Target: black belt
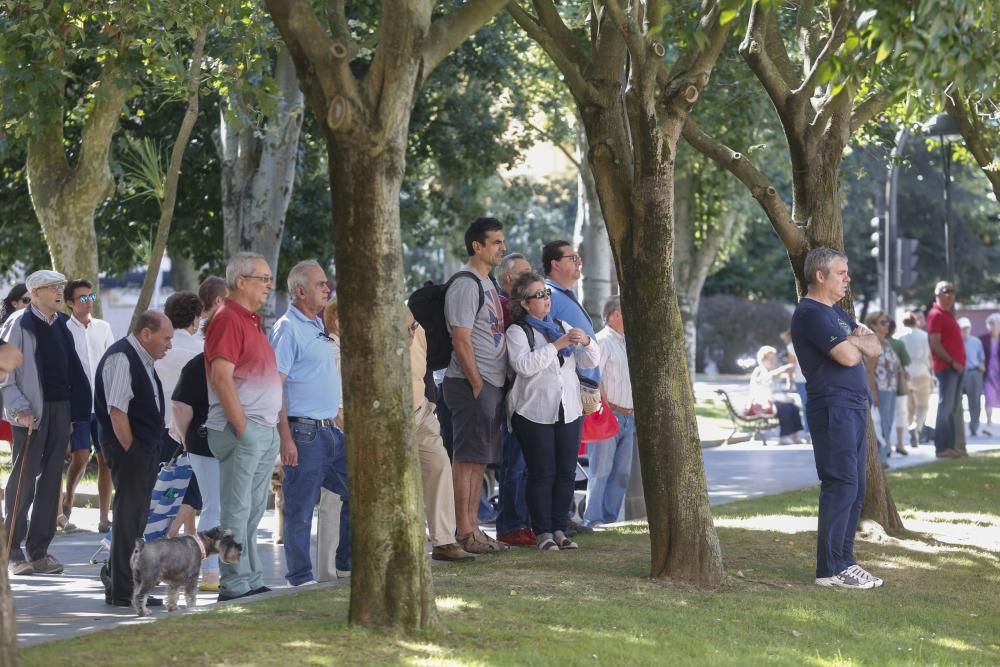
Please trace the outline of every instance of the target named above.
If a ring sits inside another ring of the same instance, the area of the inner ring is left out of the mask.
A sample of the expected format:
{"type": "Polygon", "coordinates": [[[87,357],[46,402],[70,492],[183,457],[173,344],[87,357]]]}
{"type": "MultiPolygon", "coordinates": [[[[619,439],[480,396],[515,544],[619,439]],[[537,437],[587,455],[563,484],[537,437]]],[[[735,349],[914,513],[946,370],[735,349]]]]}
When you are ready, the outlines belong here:
{"type": "Polygon", "coordinates": [[[287,420],[290,423],[298,423],[309,426],[336,428],[336,426],[333,419],[315,419],[300,417],[288,417],[287,420]]]}

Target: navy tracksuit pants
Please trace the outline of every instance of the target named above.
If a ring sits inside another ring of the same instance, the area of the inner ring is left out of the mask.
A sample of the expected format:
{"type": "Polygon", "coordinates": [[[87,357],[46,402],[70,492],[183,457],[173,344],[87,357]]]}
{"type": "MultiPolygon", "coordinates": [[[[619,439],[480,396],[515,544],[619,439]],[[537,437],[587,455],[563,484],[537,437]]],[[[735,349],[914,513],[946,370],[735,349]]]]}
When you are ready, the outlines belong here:
{"type": "Polygon", "coordinates": [[[817,471],[821,483],[818,516],[816,577],[830,577],[855,564],[854,553],[854,538],[865,494],[867,447],[866,439],[867,409],[833,406],[815,407],[810,403],[808,415],[817,471]]]}

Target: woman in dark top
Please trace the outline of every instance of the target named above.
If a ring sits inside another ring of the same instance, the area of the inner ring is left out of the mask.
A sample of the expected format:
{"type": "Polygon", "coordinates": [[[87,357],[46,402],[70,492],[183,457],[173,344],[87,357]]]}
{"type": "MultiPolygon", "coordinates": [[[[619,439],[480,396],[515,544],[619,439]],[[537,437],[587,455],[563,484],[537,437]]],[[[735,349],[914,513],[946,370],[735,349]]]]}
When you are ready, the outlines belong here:
{"type": "MultiPolygon", "coordinates": [[[[187,362],[183,368],[171,398],[174,421],[179,433],[183,434],[183,443],[198,482],[202,498],[202,509],[198,525],[199,531],[205,531],[219,525],[221,509],[218,462],[209,449],[204,424],[208,414],[208,388],[204,357],[204,353],[200,353],[187,362]]],[[[211,556],[203,562],[200,589],[210,591],[218,590],[219,574],[218,556],[211,556]]]]}
{"type": "Polygon", "coordinates": [[[13,313],[26,307],[30,302],[30,298],[25,283],[19,283],[13,286],[3,301],[2,308],[0,311],[0,324],[3,324],[13,313]]]}

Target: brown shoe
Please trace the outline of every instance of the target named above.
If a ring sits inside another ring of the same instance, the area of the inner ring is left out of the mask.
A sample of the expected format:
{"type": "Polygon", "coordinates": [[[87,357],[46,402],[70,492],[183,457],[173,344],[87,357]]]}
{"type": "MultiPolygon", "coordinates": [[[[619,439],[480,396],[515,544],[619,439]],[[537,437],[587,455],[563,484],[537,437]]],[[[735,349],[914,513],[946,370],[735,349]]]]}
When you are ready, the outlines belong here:
{"type": "Polygon", "coordinates": [[[896,448],[896,452],[904,456],[908,456],[908,451],[902,446],[897,446],[896,448]]]}
{"type": "Polygon", "coordinates": [[[946,449],[940,451],[935,454],[937,458],[949,459],[953,459],[962,458],[962,456],[959,452],[954,449],[946,449]]]}
{"type": "Polygon", "coordinates": [[[455,542],[450,544],[434,546],[432,552],[432,559],[440,561],[453,561],[474,560],[476,555],[465,550],[455,542]]]}
{"type": "Polygon", "coordinates": [[[473,554],[487,554],[510,550],[509,545],[497,541],[487,535],[480,530],[476,530],[464,535],[458,536],[457,540],[459,545],[466,551],[473,554]]]}

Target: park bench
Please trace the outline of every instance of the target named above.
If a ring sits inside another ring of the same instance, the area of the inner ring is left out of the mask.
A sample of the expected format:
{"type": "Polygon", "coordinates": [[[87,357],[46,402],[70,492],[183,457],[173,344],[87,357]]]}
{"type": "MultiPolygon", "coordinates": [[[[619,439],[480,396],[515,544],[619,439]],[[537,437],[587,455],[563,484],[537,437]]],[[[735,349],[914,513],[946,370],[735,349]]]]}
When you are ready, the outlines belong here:
{"type": "Polygon", "coordinates": [[[749,416],[735,408],[727,392],[722,389],[716,389],[715,393],[719,396],[725,405],[733,425],[733,430],[722,444],[729,444],[733,436],[740,430],[751,432],[751,439],[759,439],[763,445],[767,445],[765,434],[766,430],[777,427],[779,423],[777,414],[762,414],[749,416]]]}

